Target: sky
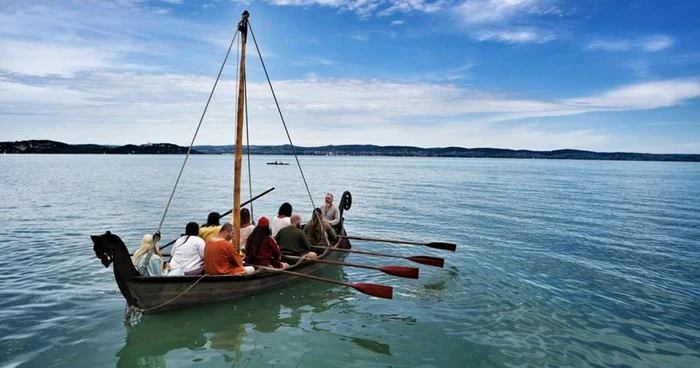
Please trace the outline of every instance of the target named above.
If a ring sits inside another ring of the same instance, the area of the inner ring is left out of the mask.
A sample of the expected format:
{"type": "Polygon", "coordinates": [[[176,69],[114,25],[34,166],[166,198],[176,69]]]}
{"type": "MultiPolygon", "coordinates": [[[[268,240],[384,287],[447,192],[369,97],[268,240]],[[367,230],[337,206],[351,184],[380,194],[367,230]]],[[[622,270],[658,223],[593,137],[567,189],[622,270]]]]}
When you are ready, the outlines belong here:
{"type": "MultiPolygon", "coordinates": [[[[161,142],[189,145],[243,10],[249,10],[251,28],[258,43],[294,144],[305,146],[348,144],[484,147],[543,150],[564,149],[666,153],[700,153],[700,21],[700,3],[696,0],[255,0],[101,0],[27,1],[0,0],[0,141],[48,139],[69,143],[130,144],[161,142]]],[[[246,59],[250,144],[264,145],[289,143],[250,36],[246,59]]],[[[197,137],[196,144],[233,144],[235,140],[237,40],[197,137]]]]}

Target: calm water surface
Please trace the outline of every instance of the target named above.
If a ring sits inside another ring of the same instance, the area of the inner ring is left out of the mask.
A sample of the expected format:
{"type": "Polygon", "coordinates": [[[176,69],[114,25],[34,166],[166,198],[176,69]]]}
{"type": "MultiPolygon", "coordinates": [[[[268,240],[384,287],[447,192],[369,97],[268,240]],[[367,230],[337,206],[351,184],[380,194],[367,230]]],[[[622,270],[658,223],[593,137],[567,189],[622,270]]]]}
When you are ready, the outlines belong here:
{"type": "MultiPolygon", "coordinates": [[[[561,366],[700,367],[700,164],[674,163],[473,159],[300,157],[317,206],[326,192],[352,191],[353,207],[345,214],[349,234],[425,241],[438,240],[458,243],[457,253],[407,246],[354,242],[354,248],[408,255],[445,256],[445,269],[422,267],[420,280],[399,279],[369,270],[327,268],[325,276],[345,281],[382,283],[395,286],[394,300],[378,300],[341,287],[307,281],[245,299],[145,317],[135,326],[123,326],[124,302],[114,282],[111,268],[106,270],[93,255],[89,235],[112,230],[134,249],[144,233],[153,232],[158,225],[183,156],[37,155],[1,155],[0,168],[0,366],[17,367],[258,367],[351,367],[494,367],[561,366]]],[[[232,161],[230,156],[192,156],[165,223],[164,232],[167,241],[182,232],[187,221],[204,222],[209,211],[231,208],[232,161]]],[[[308,219],[312,208],[296,166],[266,166],[265,161],[291,158],[254,156],[252,162],[254,195],[271,187],[278,188],[254,204],[254,217],[273,215],[281,202],[288,201],[308,219]]],[[[370,265],[409,264],[403,261],[352,255],[346,260],[370,265]]]]}

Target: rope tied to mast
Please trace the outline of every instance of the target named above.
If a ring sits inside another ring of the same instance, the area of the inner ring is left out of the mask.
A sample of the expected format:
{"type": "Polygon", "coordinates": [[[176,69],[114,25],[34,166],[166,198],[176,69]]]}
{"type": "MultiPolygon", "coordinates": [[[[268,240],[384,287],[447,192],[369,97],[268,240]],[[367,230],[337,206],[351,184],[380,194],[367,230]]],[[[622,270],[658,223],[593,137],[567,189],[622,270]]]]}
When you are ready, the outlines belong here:
{"type": "Polygon", "coordinates": [[[312,205],[312,211],[316,208],[315,204],[302,168],[296,151],[296,148],[293,143],[288,129],[279,104],[278,100],[273,87],[260,50],[256,39],[254,35],[253,29],[251,24],[248,19],[248,27],[258,54],[269,86],[279,114],[294,156],[302,178],[312,205]]]}

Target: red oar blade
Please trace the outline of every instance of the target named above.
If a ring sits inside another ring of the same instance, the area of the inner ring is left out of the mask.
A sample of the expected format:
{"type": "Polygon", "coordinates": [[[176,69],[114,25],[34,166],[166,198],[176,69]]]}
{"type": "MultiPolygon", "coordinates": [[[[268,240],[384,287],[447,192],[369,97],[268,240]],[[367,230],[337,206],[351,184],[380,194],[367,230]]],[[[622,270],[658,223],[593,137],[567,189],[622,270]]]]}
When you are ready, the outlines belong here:
{"type": "Polygon", "coordinates": [[[433,242],[429,243],[427,243],[424,245],[431,248],[438,249],[452,251],[456,251],[456,244],[452,243],[440,242],[433,242]]]}
{"type": "Polygon", "coordinates": [[[393,288],[389,286],[375,284],[365,283],[356,283],[352,284],[348,284],[348,286],[352,287],[358,291],[368,295],[377,297],[381,298],[392,299],[393,295],[393,288]]]}
{"type": "Polygon", "coordinates": [[[415,267],[390,266],[389,266],[378,267],[380,271],[393,276],[401,277],[405,278],[418,279],[419,275],[419,269],[415,267]]]}
{"type": "Polygon", "coordinates": [[[405,258],[414,262],[426,265],[442,268],[444,267],[444,259],[435,257],[425,256],[411,256],[405,258]]]}

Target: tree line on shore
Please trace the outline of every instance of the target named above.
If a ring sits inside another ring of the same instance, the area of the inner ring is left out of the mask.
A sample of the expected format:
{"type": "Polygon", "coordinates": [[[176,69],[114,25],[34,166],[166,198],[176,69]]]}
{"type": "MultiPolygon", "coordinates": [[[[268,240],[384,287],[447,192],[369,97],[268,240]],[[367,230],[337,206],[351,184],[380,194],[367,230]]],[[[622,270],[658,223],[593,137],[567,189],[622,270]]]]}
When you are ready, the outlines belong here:
{"type": "MultiPolygon", "coordinates": [[[[493,148],[473,148],[453,147],[425,148],[409,146],[345,145],[314,147],[295,147],[298,155],[317,155],[372,156],[443,157],[545,159],[607,160],[650,161],[677,161],[700,162],[700,154],[662,154],[619,152],[598,152],[569,149],[546,151],[518,150],[493,148]]],[[[120,145],[72,144],[48,140],[26,140],[11,142],[0,142],[0,153],[17,154],[170,154],[185,154],[189,148],[167,143],[151,143],[139,145],[120,145]]],[[[293,155],[291,146],[287,145],[249,146],[250,154],[267,155],[293,155]]],[[[191,154],[233,154],[234,145],[194,145],[191,154]]],[[[244,154],[249,148],[244,147],[244,154]]]]}

